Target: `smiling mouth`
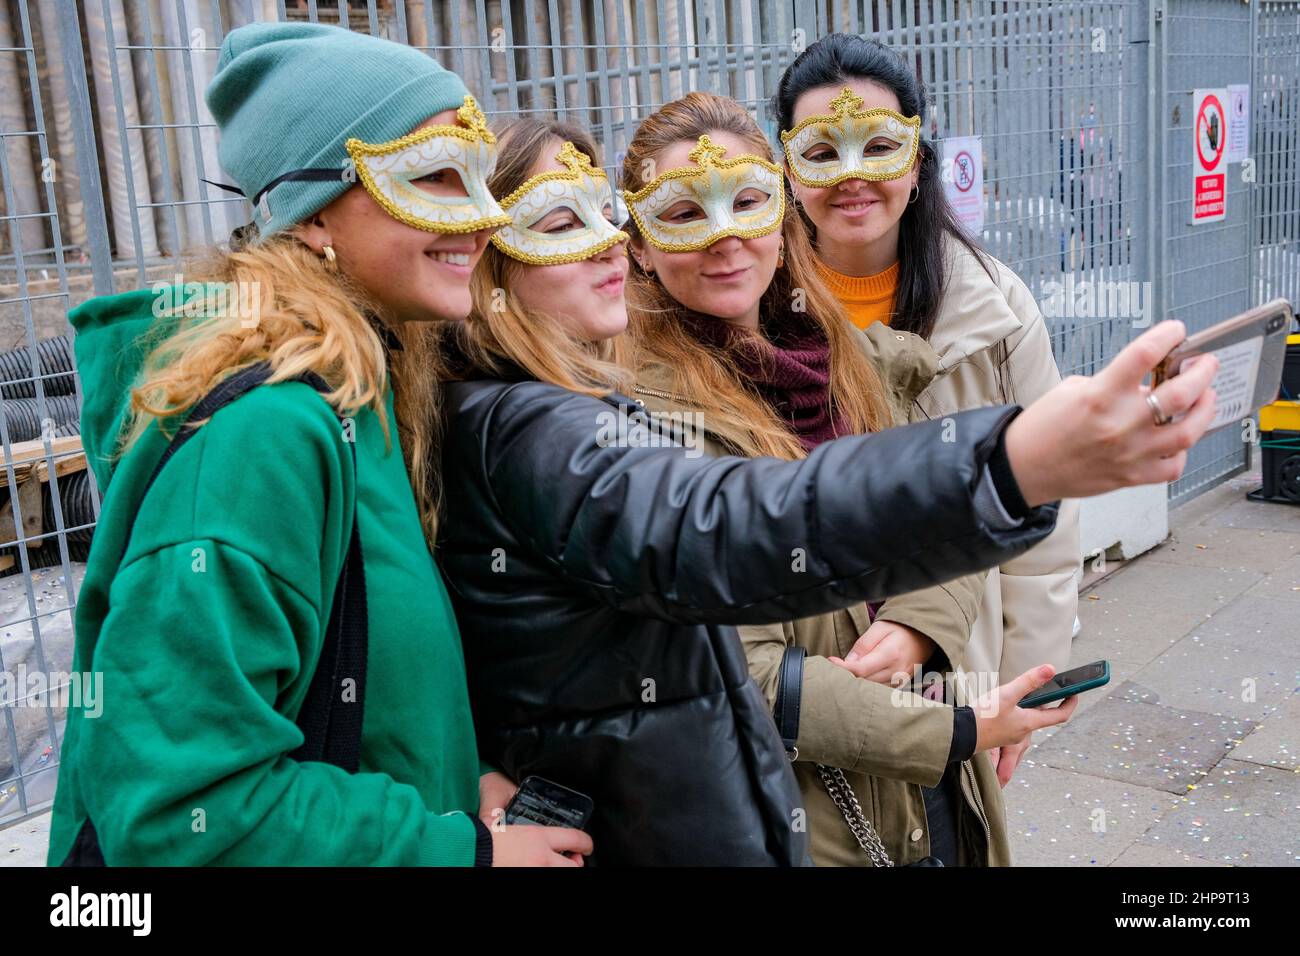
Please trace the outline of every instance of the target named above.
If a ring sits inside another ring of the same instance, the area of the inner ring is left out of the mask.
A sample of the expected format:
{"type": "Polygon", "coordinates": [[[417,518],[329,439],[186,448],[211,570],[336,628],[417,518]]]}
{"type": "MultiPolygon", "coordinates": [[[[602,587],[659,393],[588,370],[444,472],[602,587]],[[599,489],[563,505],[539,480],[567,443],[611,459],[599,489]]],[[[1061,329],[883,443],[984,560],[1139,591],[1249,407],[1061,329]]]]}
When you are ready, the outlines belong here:
{"type": "Polygon", "coordinates": [[[605,292],[614,292],[622,289],[624,282],[624,276],[621,274],[616,274],[597,284],[595,287],[598,291],[605,292]]]}
{"type": "Polygon", "coordinates": [[[439,250],[431,251],[425,253],[428,257],[438,262],[459,266],[469,266],[471,262],[471,254],[467,252],[455,252],[439,250]]]}
{"type": "Polygon", "coordinates": [[[879,200],[869,199],[863,199],[859,200],[851,200],[833,204],[837,208],[842,210],[851,212],[862,211],[875,204],[879,200]]]}

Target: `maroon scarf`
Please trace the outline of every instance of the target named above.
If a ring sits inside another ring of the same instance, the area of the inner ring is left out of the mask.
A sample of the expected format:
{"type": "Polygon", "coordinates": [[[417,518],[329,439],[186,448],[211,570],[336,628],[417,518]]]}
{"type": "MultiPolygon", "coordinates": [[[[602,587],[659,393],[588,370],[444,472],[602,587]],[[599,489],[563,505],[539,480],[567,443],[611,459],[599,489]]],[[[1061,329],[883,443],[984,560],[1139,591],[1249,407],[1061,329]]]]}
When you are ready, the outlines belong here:
{"type": "Polygon", "coordinates": [[[687,312],[685,316],[686,327],[699,341],[728,352],[752,386],[796,436],[805,450],[810,451],[824,441],[850,432],[839,413],[832,419],[830,404],[830,347],[823,331],[803,313],[791,312],[783,316],[779,334],[771,323],[765,326],[766,340],[721,319],[687,312]]]}

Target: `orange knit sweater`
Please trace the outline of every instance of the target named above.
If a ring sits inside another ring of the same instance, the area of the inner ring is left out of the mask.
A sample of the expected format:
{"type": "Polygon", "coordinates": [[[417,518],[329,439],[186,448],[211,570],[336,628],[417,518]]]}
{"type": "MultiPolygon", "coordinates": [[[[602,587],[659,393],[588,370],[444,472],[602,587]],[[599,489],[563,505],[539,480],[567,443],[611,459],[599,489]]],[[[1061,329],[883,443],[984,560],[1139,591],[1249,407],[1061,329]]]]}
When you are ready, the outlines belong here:
{"type": "Polygon", "coordinates": [[[862,277],[848,276],[833,269],[818,259],[816,265],[820,275],[835,296],[845,308],[854,324],[862,330],[877,320],[888,325],[891,319],[899,276],[899,266],[897,262],[884,271],[875,275],[862,277]]]}

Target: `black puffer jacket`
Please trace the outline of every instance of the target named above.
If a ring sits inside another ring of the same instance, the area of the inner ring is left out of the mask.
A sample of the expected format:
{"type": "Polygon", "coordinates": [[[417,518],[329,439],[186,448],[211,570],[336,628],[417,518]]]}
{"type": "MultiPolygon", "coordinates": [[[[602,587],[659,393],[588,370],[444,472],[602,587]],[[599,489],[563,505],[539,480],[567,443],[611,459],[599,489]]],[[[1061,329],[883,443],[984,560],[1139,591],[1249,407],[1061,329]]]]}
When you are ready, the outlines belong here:
{"type": "Polygon", "coordinates": [[[1013,408],[997,407],[962,413],[947,437],[941,421],[824,443],[804,460],[713,458],[673,446],[627,417],[639,411],[630,397],[595,399],[534,381],[484,380],[449,385],[444,456],[445,510],[437,548],[462,633],[481,756],[518,781],[533,773],[591,795],[596,807],[590,831],[598,864],[797,865],[805,861],[807,845],[799,792],[762,694],[752,681],[733,624],[783,622],[935,584],[1006,560],[1044,537],[1054,526],[1056,506],[1037,508],[1015,532],[994,532],[976,514],[971,493],[1013,408]]]}

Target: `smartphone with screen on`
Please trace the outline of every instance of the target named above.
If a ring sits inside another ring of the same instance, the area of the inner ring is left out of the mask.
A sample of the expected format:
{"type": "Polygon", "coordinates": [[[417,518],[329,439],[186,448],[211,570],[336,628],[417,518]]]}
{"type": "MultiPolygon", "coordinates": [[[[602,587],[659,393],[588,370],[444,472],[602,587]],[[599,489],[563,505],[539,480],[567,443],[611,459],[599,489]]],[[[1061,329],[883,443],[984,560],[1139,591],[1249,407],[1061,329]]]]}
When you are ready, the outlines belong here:
{"type": "Polygon", "coordinates": [[[1199,355],[1215,354],[1219,361],[1219,368],[1212,382],[1216,395],[1215,416],[1206,432],[1241,421],[1275,400],[1279,394],[1286,354],[1286,339],[1295,320],[1292,308],[1287,300],[1279,298],[1189,336],[1158,364],[1152,374],[1152,388],[1178,374],[1187,360],[1199,355]]]}
{"type": "Polygon", "coordinates": [[[567,827],[583,830],[591,816],[594,806],[592,799],[586,795],[536,775],[531,775],[523,780],[517,792],[505,809],[504,821],[507,826],[516,824],[567,827]]]}
{"type": "Polygon", "coordinates": [[[1023,708],[1034,708],[1054,701],[1061,700],[1090,689],[1104,685],[1110,681],[1109,661],[1101,660],[1056,674],[1051,680],[1021,700],[1018,705],[1023,708]]]}

